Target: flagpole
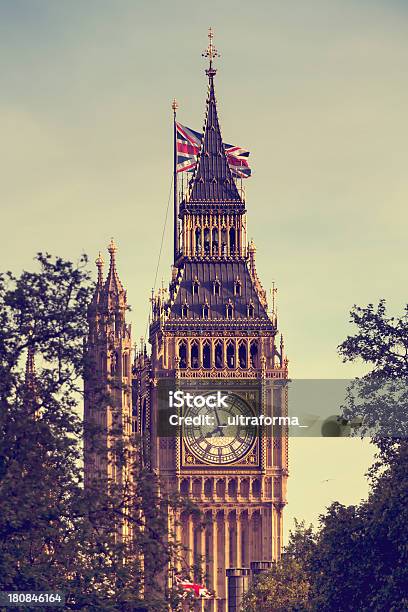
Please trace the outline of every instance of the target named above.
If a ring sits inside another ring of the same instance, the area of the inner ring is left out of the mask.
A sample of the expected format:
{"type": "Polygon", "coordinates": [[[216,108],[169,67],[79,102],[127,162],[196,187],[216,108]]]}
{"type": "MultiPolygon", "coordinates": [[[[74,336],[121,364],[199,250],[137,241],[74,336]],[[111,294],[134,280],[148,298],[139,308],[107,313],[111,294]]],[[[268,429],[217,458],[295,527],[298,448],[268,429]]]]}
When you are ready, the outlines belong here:
{"type": "Polygon", "coordinates": [[[176,114],[178,106],[176,99],[173,99],[172,105],[173,113],[173,117],[174,149],[174,157],[173,164],[174,162],[173,175],[174,203],[174,209],[173,213],[174,217],[174,263],[178,257],[179,249],[178,220],[178,199],[177,176],[177,135],[176,118],[176,114]]]}

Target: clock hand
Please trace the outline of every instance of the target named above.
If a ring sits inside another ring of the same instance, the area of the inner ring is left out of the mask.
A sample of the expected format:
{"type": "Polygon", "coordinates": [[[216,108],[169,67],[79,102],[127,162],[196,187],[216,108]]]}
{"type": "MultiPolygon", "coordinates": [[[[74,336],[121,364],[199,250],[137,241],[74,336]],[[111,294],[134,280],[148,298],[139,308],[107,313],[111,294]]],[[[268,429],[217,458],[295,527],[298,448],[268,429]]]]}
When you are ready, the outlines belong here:
{"type": "Polygon", "coordinates": [[[215,428],[215,429],[210,432],[207,433],[206,437],[213,437],[214,434],[218,431],[218,427],[215,428]]]}
{"type": "Polygon", "coordinates": [[[220,420],[217,408],[214,408],[214,410],[218,426],[219,428],[220,426],[220,420]]]}
{"type": "Polygon", "coordinates": [[[223,427],[221,424],[220,419],[217,408],[214,408],[214,412],[216,417],[217,425],[217,426],[214,431],[219,431],[220,435],[225,436],[224,432],[222,428],[223,427]]]}
{"type": "Polygon", "coordinates": [[[207,435],[213,437],[214,433],[218,432],[219,434],[220,435],[225,436],[225,434],[221,425],[219,425],[215,427],[216,428],[207,434],[207,435]]]}

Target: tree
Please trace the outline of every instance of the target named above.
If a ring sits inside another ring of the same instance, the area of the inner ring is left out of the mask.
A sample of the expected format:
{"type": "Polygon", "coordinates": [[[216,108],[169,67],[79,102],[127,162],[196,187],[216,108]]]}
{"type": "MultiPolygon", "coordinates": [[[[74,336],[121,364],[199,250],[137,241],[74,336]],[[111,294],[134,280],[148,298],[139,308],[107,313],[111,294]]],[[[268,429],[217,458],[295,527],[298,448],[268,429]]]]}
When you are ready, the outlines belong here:
{"type": "Polygon", "coordinates": [[[356,334],[348,336],[338,348],[344,361],[354,361],[358,359],[371,366],[370,372],[350,385],[343,416],[347,419],[362,417],[362,426],[357,432],[362,436],[369,436],[380,450],[380,458],[384,461],[398,451],[401,441],[408,439],[408,421],[406,408],[408,401],[408,304],[400,318],[387,316],[385,300],[381,300],[376,308],[371,303],[365,308],[354,306],[350,314],[350,320],[357,328],[356,334]]]}
{"type": "Polygon", "coordinates": [[[351,384],[344,412],[345,418],[363,417],[363,426],[359,434],[369,436],[379,449],[378,459],[370,471],[371,489],[367,500],[356,506],[345,506],[335,501],[321,516],[316,534],[298,526],[289,541],[283,560],[253,584],[245,599],[244,611],[261,610],[310,610],[348,612],[371,610],[393,612],[408,609],[408,465],[407,424],[408,324],[408,306],[400,318],[387,317],[384,299],[376,308],[371,304],[364,308],[355,306],[351,312],[351,322],[357,326],[357,332],[349,337],[340,345],[339,350],[345,361],[359,359],[372,366],[371,372],[351,384]]]}
{"type": "Polygon", "coordinates": [[[277,561],[269,571],[259,575],[254,581],[244,598],[242,608],[243,612],[257,612],[261,610],[265,612],[296,612],[312,610],[310,603],[310,592],[311,586],[310,567],[315,551],[315,537],[311,527],[306,528],[304,523],[295,522],[295,530],[290,533],[288,544],[281,560],[277,561]]]}
{"type": "Polygon", "coordinates": [[[0,276],[0,446],[1,463],[0,488],[1,502],[0,525],[0,580],[2,589],[43,589],[52,584],[61,588],[64,581],[64,560],[70,552],[68,542],[75,527],[71,525],[72,507],[81,479],[79,466],[80,452],[78,444],[81,429],[78,417],[74,411],[76,404],[73,394],[78,390],[81,362],[81,348],[85,322],[83,315],[91,290],[88,276],[84,268],[86,261],[83,257],[77,267],[61,259],[39,254],[36,259],[40,266],[40,272],[25,272],[18,278],[9,273],[0,276]],[[35,389],[32,382],[24,379],[23,365],[27,351],[36,352],[42,366],[35,376],[35,389]]]}
{"type": "Polygon", "coordinates": [[[346,507],[336,502],[321,517],[311,575],[313,582],[311,592],[314,609],[325,611],[384,610],[395,612],[408,608],[408,566],[407,562],[408,550],[408,484],[406,476],[408,465],[408,456],[406,446],[402,446],[398,459],[394,459],[386,472],[376,479],[367,501],[357,506],[346,507]]]}
{"type": "MultiPolygon", "coordinates": [[[[178,551],[167,536],[167,514],[181,505],[178,498],[158,493],[160,487],[155,476],[140,468],[138,460],[138,439],[132,439],[134,460],[131,464],[135,485],[130,487],[100,480],[84,489],[82,467],[83,422],[79,415],[84,364],[83,343],[87,330],[86,312],[93,290],[84,255],[77,264],[39,253],[35,259],[39,269],[33,272],[23,272],[18,278],[9,272],[0,276],[0,590],[58,590],[67,593],[66,609],[123,610],[147,607],[151,610],[167,610],[169,600],[176,603],[180,599],[176,588],[168,592],[159,578],[178,551]],[[126,519],[131,526],[133,538],[118,538],[117,523],[126,519]],[[146,574],[143,557],[156,560],[150,567],[149,582],[156,587],[146,590],[146,574]],[[30,358],[28,372],[23,371],[28,352],[30,358]],[[33,370],[34,354],[37,368],[33,370]]],[[[125,458],[119,437],[115,459],[119,468],[125,458]]]]}

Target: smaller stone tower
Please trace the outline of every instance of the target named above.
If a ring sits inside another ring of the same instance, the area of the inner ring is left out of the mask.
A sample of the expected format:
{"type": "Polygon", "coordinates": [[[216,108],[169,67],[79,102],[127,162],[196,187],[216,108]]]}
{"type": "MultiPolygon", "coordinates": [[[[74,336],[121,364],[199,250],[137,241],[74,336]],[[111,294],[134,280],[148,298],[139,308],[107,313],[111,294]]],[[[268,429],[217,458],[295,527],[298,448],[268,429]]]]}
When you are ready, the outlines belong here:
{"type": "Polygon", "coordinates": [[[84,408],[85,434],[84,460],[85,464],[85,483],[95,478],[103,478],[115,484],[122,484],[129,477],[126,466],[119,468],[115,459],[115,443],[119,440],[125,444],[131,434],[131,327],[126,322],[127,296],[116,270],[116,246],[112,239],[108,247],[110,257],[110,266],[105,282],[103,278],[104,261],[100,253],[97,259],[98,277],[94,295],[88,311],[89,334],[86,344],[85,404],[84,408]]]}

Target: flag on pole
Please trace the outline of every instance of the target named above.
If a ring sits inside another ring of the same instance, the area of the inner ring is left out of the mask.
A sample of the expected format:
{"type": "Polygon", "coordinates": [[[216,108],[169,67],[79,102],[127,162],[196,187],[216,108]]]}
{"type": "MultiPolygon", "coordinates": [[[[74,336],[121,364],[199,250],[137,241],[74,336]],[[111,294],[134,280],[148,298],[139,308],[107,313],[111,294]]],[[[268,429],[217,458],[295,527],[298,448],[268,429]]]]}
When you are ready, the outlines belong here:
{"type": "Polygon", "coordinates": [[[177,586],[187,592],[192,591],[197,598],[209,599],[213,597],[213,595],[203,584],[195,583],[191,580],[183,579],[179,576],[175,576],[175,582],[177,586]]]}
{"type": "MultiPolygon", "coordinates": [[[[203,135],[191,129],[176,122],[177,156],[177,173],[193,171],[197,164],[197,159],[201,146],[203,135]]],[[[236,178],[249,178],[251,175],[251,169],[248,163],[249,151],[240,147],[224,143],[224,146],[229,166],[233,176],[236,178]]]]}

